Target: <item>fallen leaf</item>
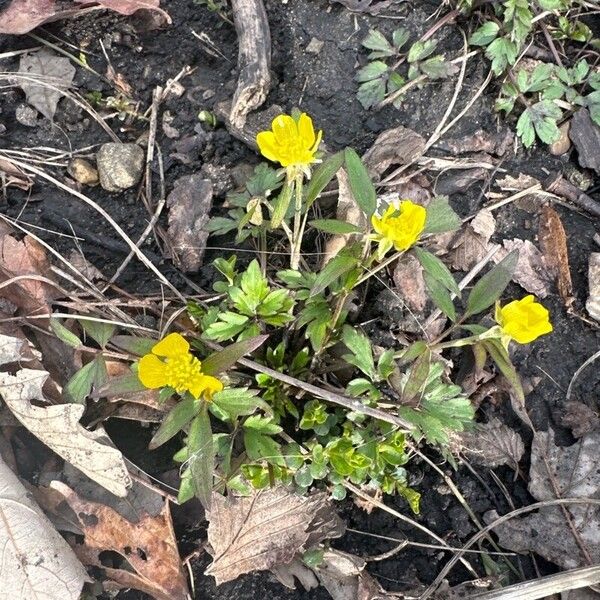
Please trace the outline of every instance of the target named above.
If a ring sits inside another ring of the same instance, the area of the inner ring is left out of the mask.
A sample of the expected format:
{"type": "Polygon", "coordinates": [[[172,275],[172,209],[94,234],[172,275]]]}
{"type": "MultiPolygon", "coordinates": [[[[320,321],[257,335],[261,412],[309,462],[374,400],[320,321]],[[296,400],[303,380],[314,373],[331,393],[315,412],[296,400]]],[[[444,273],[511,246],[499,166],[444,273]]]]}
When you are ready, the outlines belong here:
{"type": "Polygon", "coordinates": [[[368,13],[372,15],[376,15],[382,10],[390,6],[394,0],[330,0],[339,3],[343,5],[352,11],[368,13]]]}
{"type": "MultiPolygon", "coordinates": [[[[337,178],[339,191],[337,208],[336,213],[336,219],[346,222],[366,230],[367,226],[367,220],[365,215],[356,202],[350,188],[347,174],[344,169],[340,169],[337,173],[337,178]]],[[[326,242],[322,264],[324,266],[342,250],[348,243],[352,239],[356,239],[356,234],[339,234],[330,236],[326,242]]]]}
{"type": "Polygon", "coordinates": [[[574,115],[571,121],[571,125],[569,131],[569,136],[576,148],[579,164],[584,168],[590,168],[600,175],[600,128],[592,119],[589,112],[586,108],[580,108],[574,115]]]}
{"type": "MultiPolygon", "coordinates": [[[[540,501],[558,498],[598,498],[600,493],[600,471],[598,467],[598,457],[600,453],[600,431],[585,436],[569,447],[555,446],[553,431],[545,432],[536,432],[532,443],[529,491],[536,500],[540,501]]],[[[532,551],[564,569],[588,565],[563,511],[560,507],[547,506],[528,516],[511,520],[496,527],[494,531],[498,536],[500,545],[513,551],[521,553],[532,551]]],[[[581,542],[585,547],[594,565],[600,562],[600,509],[597,505],[571,504],[566,509],[581,542]]],[[[488,512],[486,521],[494,520],[497,515],[488,512]]]]}
{"type": "Polygon", "coordinates": [[[0,458],[0,538],[2,542],[2,566],[0,570],[0,600],[31,600],[35,599],[54,600],[79,600],[84,583],[88,580],[86,571],[62,536],[58,533],[17,477],[0,458]]]}
{"type": "Polygon", "coordinates": [[[518,470],[518,464],[524,453],[524,444],[519,434],[495,417],[485,424],[478,424],[473,431],[463,432],[460,437],[466,454],[474,463],[488,467],[495,467],[503,465],[508,465],[515,470],[518,470]]]}
{"type": "Polygon", "coordinates": [[[180,268],[186,272],[193,272],[198,270],[201,265],[209,233],[204,228],[209,219],[212,206],[213,195],[211,183],[200,174],[187,175],[176,180],[174,188],[167,198],[167,206],[169,207],[168,226],[167,234],[174,254],[173,261],[180,268]]]}
{"type": "MultiPolygon", "coordinates": [[[[79,422],[86,407],[78,404],[65,404],[42,407],[33,405],[32,401],[47,403],[44,398],[42,387],[49,375],[45,370],[22,369],[14,375],[7,373],[0,373],[0,395],[8,407],[23,426],[65,460],[117,496],[125,496],[131,483],[121,451],[98,441],[99,433],[86,430],[79,422]]],[[[0,346],[12,343],[12,339],[0,334],[0,346]]]]}
{"type": "Polygon", "coordinates": [[[297,554],[315,543],[315,539],[322,538],[324,526],[329,537],[341,535],[342,528],[338,518],[331,510],[325,493],[318,493],[302,497],[284,487],[254,491],[252,496],[247,497],[223,496],[213,492],[211,510],[207,513],[209,551],[214,559],[204,573],[215,577],[217,585],[235,579],[241,575],[253,571],[270,569],[278,565],[291,562],[297,554]]]}
{"type": "Polygon", "coordinates": [[[514,135],[510,129],[506,128],[497,132],[493,132],[480,129],[469,135],[460,138],[456,138],[441,142],[435,146],[443,150],[446,150],[454,154],[461,154],[475,152],[483,152],[499,156],[503,156],[513,143],[514,135]]]}
{"type": "Polygon", "coordinates": [[[16,166],[9,160],[0,157],[0,183],[5,187],[10,187],[10,186],[27,191],[32,187],[33,181],[30,175],[26,174],[23,170],[16,166]]]}
{"type": "Polygon", "coordinates": [[[600,430],[600,417],[598,413],[585,403],[577,401],[569,401],[564,405],[563,412],[561,419],[561,424],[565,427],[571,429],[572,433],[575,438],[580,438],[589,433],[600,430]]]}
{"type": "Polygon", "coordinates": [[[19,84],[25,93],[28,102],[48,119],[53,120],[59,99],[64,95],[63,90],[67,89],[72,83],[76,70],[69,59],[55,54],[46,48],[34,52],[22,55],[19,66],[19,74],[30,75],[27,79],[19,78],[19,84]],[[35,84],[32,80],[41,82],[35,84]]]}
{"type": "Polygon", "coordinates": [[[153,514],[146,512],[143,507],[138,506],[136,510],[137,519],[130,521],[110,506],[82,498],[66,484],[54,480],[50,485],[50,489],[58,493],[73,511],[78,525],[84,537],[83,544],[75,546],[75,551],[84,564],[101,568],[110,580],[116,583],[118,588],[133,588],[146,592],[156,600],[186,600],[188,592],[171,520],[168,501],[163,503],[160,512],[153,514]],[[106,551],[118,552],[134,571],[115,568],[110,568],[103,565],[100,554],[106,551]]]}
{"type": "Polygon", "coordinates": [[[600,321],[600,253],[591,253],[589,258],[588,271],[588,279],[589,293],[586,305],[587,310],[589,315],[597,321],[600,321]]]}
{"type": "Polygon", "coordinates": [[[573,291],[570,270],[566,234],[560,217],[556,211],[549,206],[544,206],[540,217],[539,230],[539,240],[545,261],[549,268],[553,270],[557,279],[557,285],[559,294],[564,303],[568,307],[573,303],[574,299],[572,295],[573,291]]]}
{"type": "Polygon", "coordinates": [[[393,274],[393,280],[396,288],[400,296],[407,306],[411,311],[420,312],[424,310],[428,300],[428,295],[426,289],[422,266],[413,254],[405,254],[396,264],[393,274]]]}
{"type": "Polygon", "coordinates": [[[295,580],[297,579],[305,590],[309,591],[318,587],[319,582],[313,571],[309,567],[304,564],[300,558],[296,557],[289,563],[277,565],[271,568],[271,571],[282,585],[290,589],[296,589],[295,580]]]}
{"type": "Polygon", "coordinates": [[[330,594],[333,600],[358,600],[359,578],[363,573],[366,566],[365,560],[355,555],[332,549],[330,549],[324,552],[322,564],[315,569],[317,576],[322,584],[330,594]]]}
{"type": "MultiPolygon", "coordinates": [[[[525,174],[521,173],[516,177],[507,175],[502,178],[497,179],[495,183],[500,187],[501,192],[490,191],[485,195],[490,199],[495,199],[502,200],[506,198],[506,191],[512,194],[537,186],[541,192],[542,186],[541,182],[535,178],[525,174]]],[[[545,196],[537,192],[533,192],[514,200],[515,206],[530,213],[535,214],[539,213],[543,204],[546,200],[545,196]]]]}
{"type": "Polygon", "coordinates": [[[472,168],[458,171],[451,171],[447,173],[441,174],[436,183],[435,190],[437,195],[445,195],[449,196],[458,193],[464,193],[472,185],[477,182],[486,180],[487,176],[487,170],[483,168],[472,168]]]}
{"type": "Polygon", "coordinates": [[[540,298],[544,298],[550,293],[550,285],[552,281],[552,275],[546,264],[544,256],[536,246],[528,240],[524,240],[516,238],[512,240],[503,240],[503,246],[494,256],[492,260],[496,263],[500,262],[504,258],[513,250],[518,250],[519,256],[516,268],[514,272],[512,280],[527,291],[540,298]]]}
{"type": "Polygon", "coordinates": [[[409,163],[421,156],[425,149],[425,139],[419,134],[410,129],[401,126],[385,131],[379,135],[371,147],[363,156],[363,161],[371,173],[380,176],[393,164],[400,165],[409,163]]]}
{"type": "Polygon", "coordinates": [[[451,245],[448,259],[454,270],[468,271],[476,264],[483,259],[490,249],[489,241],[495,230],[496,221],[491,211],[485,209],[481,209],[457,237],[455,237],[451,245]]]}
{"type": "Polygon", "coordinates": [[[0,33],[20,35],[28,32],[45,23],[75,16],[84,10],[94,6],[102,6],[128,16],[140,9],[159,11],[168,24],[172,22],[169,16],[164,10],[159,8],[159,0],[99,0],[95,2],[91,0],[75,0],[75,2],[60,2],[60,8],[57,7],[55,0],[13,0],[0,14],[0,33]]]}
{"type": "Polygon", "coordinates": [[[106,280],[104,274],[88,260],[85,257],[80,251],[72,250],[68,257],[68,260],[73,267],[78,271],[87,279],[92,282],[97,281],[102,281],[106,280]]]}

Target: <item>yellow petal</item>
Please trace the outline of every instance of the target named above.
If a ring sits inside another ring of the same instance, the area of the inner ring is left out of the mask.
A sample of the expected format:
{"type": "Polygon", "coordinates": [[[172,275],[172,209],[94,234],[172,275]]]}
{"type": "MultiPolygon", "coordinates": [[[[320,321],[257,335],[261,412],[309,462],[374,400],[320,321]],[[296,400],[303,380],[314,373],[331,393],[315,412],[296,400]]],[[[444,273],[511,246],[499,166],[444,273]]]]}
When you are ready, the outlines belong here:
{"type": "Polygon", "coordinates": [[[270,131],[259,132],[256,138],[257,144],[262,155],[269,160],[274,161],[278,161],[278,149],[275,137],[275,135],[270,131]]]}
{"type": "Polygon", "coordinates": [[[322,130],[319,130],[316,137],[316,140],[310,151],[314,154],[317,150],[321,142],[323,133],[322,130]]]}
{"type": "Polygon", "coordinates": [[[282,114],[275,118],[272,123],[272,130],[278,144],[285,146],[289,145],[296,141],[298,137],[298,128],[296,123],[291,116],[282,114]]]}
{"type": "Polygon", "coordinates": [[[190,382],[189,391],[195,398],[199,398],[201,396],[208,400],[212,399],[213,394],[222,390],[224,386],[220,380],[214,377],[205,375],[200,375],[192,379],[194,380],[190,382]]]}
{"type": "Polygon", "coordinates": [[[160,341],[152,348],[152,352],[158,356],[169,357],[174,356],[188,352],[190,347],[189,343],[178,333],[171,333],[160,341]]]}
{"type": "Polygon", "coordinates": [[[143,385],[148,388],[153,389],[160,388],[169,384],[166,378],[166,365],[155,355],[151,354],[147,354],[140,359],[138,366],[138,377],[143,385]]]}
{"type": "Polygon", "coordinates": [[[302,113],[299,118],[297,125],[298,131],[301,138],[303,147],[311,149],[315,143],[316,139],[312,120],[306,113],[302,113]]]}

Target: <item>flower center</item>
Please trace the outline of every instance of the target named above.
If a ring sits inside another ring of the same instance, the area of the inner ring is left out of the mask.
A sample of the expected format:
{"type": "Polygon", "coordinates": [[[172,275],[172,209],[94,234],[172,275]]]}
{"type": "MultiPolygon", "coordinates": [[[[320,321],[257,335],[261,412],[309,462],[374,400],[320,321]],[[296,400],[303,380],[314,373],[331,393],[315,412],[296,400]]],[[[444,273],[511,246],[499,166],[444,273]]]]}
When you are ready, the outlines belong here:
{"type": "Polygon", "coordinates": [[[177,355],[166,358],[166,369],[165,374],[168,381],[168,385],[180,393],[189,389],[191,382],[201,374],[201,363],[197,358],[188,353],[184,353],[177,355]]]}

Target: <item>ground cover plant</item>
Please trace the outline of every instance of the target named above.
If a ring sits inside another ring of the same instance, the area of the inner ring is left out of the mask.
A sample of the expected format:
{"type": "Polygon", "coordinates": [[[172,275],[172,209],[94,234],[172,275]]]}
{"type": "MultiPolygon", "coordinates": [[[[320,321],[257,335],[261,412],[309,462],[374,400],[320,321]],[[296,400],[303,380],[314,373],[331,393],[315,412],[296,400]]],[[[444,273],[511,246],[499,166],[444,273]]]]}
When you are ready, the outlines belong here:
{"type": "Polygon", "coordinates": [[[99,599],[246,598],[264,592],[283,598],[513,598],[594,592],[600,578],[597,374],[600,279],[597,225],[600,162],[598,8],[592,1],[536,0],[407,2],[399,0],[173,0],[169,5],[133,0],[51,3],[15,0],[0,6],[1,59],[0,160],[0,540],[4,545],[0,598],[99,599]]]}

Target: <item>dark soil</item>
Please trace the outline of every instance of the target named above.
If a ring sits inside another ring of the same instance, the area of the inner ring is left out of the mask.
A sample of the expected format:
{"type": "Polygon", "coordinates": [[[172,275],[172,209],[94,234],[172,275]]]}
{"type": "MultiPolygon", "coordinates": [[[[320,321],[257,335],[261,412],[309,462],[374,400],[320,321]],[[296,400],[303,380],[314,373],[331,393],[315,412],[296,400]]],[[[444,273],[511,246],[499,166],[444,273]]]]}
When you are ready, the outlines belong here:
{"type": "MultiPolygon", "coordinates": [[[[223,183],[217,198],[217,211],[231,182],[230,169],[259,162],[256,154],[221,127],[204,131],[197,118],[199,110],[211,110],[232,96],[236,80],[237,43],[234,29],[213,13],[190,0],[172,0],[164,5],[173,19],[172,27],[148,32],[143,17],[125,18],[109,13],[51,25],[45,30],[75,45],[87,44],[89,65],[102,73],[107,68],[98,43],[102,38],[115,70],[131,85],[143,111],[150,105],[153,89],[189,65],[196,70],[184,80],[185,95],[168,100],[162,108],[175,116],[171,125],[180,131],[179,139],[168,139],[159,127],[157,140],[164,158],[167,192],[178,177],[202,170],[208,175],[217,173],[223,183]],[[191,32],[206,33],[219,52],[207,51],[191,32]]],[[[359,44],[370,26],[387,33],[402,24],[416,37],[432,24],[426,19],[440,3],[416,0],[398,4],[393,15],[401,20],[366,17],[324,0],[266,0],[272,36],[274,84],[266,105],[277,104],[287,111],[300,106],[324,132],[325,145],[334,150],[350,145],[361,152],[369,147],[379,132],[401,124],[427,136],[438,125],[453,95],[455,80],[432,83],[411,92],[401,110],[365,111],[356,100],[355,71],[364,56],[359,44]],[[317,55],[304,51],[313,37],[325,43],[317,55]]],[[[575,315],[582,310],[587,294],[586,273],[589,253],[597,250],[592,239],[597,228],[591,219],[569,208],[557,208],[567,231],[576,301],[573,314],[568,314],[557,295],[546,300],[552,313],[555,332],[534,345],[530,351],[517,350],[514,360],[524,377],[541,378],[526,403],[536,427],[557,429],[564,444],[571,443],[570,433],[559,425],[565,392],[573,373],[599,346],[598,332],[575,315]]],[[[11,190],[1,210],[27,224],[44,228],[37,233],[65,255],[76,246],[68,239],[52,232],[77,233],[86,257],[105,273],[111,275],[129,251],[112,229],[84,204],[44,181],[37,182],[31,195],[11,190]]],[[[62,100],[53,125],[41,118],[35,128],[24,127],[14,117],[17,106],[25,101],[21,90],[1,90],[0,121],[7,129],[0,136],[0,145],[7,148],[51,147],[68,151],[110,141],[98,125],[72,103],[62,100]]],[[[477,529],[435,472],[417,461],[411,463],[412,482],[422,493],[422,512],[415,519],[457,547],[477,529]]],[[[265,596],[275,599],[329,598],[323,588],[314,591],[288,590],[264,573],[254,573],[216,589],[213,580],[202,575],[209,558],[205,554],[192,563],[197,599],[242,599],[265,596]]],[[[369,570],[387,590],[402,590],[431,582],[451,555],[444,551],[410,548],[385,561],[371,563],[369,570]]],[[[486,469],[480,469],[478,479],[464,467],[455,472],[444,464],[479,519],[490,508],[505,514],[511,506],[486,469]]],[[[107,424],[108,433],[132,461],[158,476],[172,467],[160,452],[147,453],[148,429],[117,421],[107,424]]],[[[114,196],[97,187],[84,191],[111,214],[133,240],[138,239],[149,218],[136,189],[114,196]]],[[[346,500],[338,505],[350,528],[380,535],[428,543],[432,541],[381,510],[368,515],[346,500]]],[[[450,133],[456,139],[482,129],[495,131],[500,125],[492,107],[496,91],[492,86],[450,133]]],[[[546,170],[561,170],[567,162],[551,157],[542,150],[512,156],[501,165],[511,174],[526,173],[543,178],[546,170]]],[[[512,205],[499,210],[497,238],[535,238],[537,224],[530,214],[512,205]]],[[[193,552],[206,537],[200,513],[185,514],[186,507],[174,513],[183,555],[193,552]]],[[[392,549],[392,542],[350,532],[334,546],[366,557],[392,549]]],[[[136,294],[161,292],[142,264],[132,261],[117,283],[123,289],[136,294]]],[[[489,67],[482,58],[471,59],[456,107],[462,107],[483,82],[489,67]]],[[[193,291],[151,239],[142,250],[184,294],[193,291]]],[[[516,507],[530,503],[525,482],[506,467],[495,470],[516,507]]],[[[481,182],[450,196],[455,209],[465,217],[482,206],[481,182]]],[[[598,396],[600,378],[592,367],[580,379],[574,398],[591,404],[598,396]]],[[[482,405],[482,419],[496,415],[528,437],[506,400],[497,404],[487,402],[482,405]]],[[[78,67],[75,84],[83,95],[93,91],[112,96],[110,85],[78,67]]],[[[135,141],[148,126],[144,120],[109,121],[122,141],[135,141]]],[[[453,57],[461,51],[463,41],[457,27],[444,27],[437,36],[442,51],[453,57]]],[[[0,37],[0,53],[36,45],[30,37],[0,37]]],[[[383,336],[395,325],[386,314],[378,314],[377,327],[383,336]]],[[[388,497],[386,504],[412,517],[404,500],[388,497]]],[[[190,279],[205,287],[211,270],[207,267],[190,279]]],[[[469,579],[459,566],[451,572],[451,584],[469,579]]],[[[2,71],[17,70],[19,58],[2,60],[2,71]]],[[[521,562],[526,576],[536,577],[528,558],[521,562]]],[[[537,566],[543,571],[553,570],[541,560],[537,566]]],[[[143,598],[136,591],[118,597],[143,598]]],[[[213,248],[207,259],[225,252],[213,248]]],[[[208,242],[223,245],[219,237],[208,242]]]]}

